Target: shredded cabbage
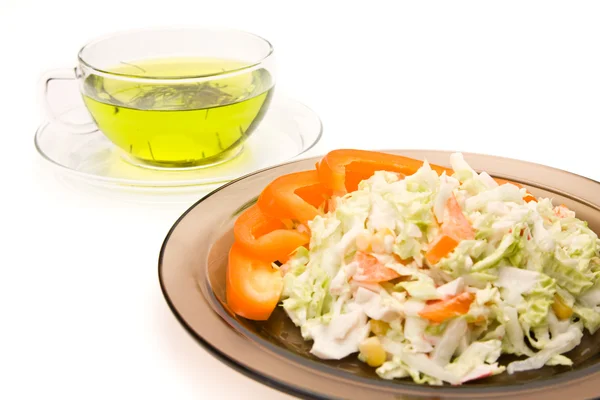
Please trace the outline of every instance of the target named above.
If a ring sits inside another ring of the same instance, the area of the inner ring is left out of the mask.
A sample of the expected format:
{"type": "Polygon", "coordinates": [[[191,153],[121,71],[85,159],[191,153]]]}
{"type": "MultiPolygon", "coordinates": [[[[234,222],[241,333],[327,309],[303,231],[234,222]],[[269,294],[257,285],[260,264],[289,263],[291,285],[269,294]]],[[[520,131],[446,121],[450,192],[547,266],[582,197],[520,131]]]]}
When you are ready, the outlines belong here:
{"type": "MultiPolygon", "coordinates": [[[[572,365],[567,353],[579,344],[585,332],[593,333],[600,329],[600,239],[574,212],[545,198],[525,203],[526,190],[509,183],[500,185],[485,172],[476,172],[458,152],[451,156],[452,176],[437,174],[426,161],[415,174],[401,179],[394,173],[379,171],[359,184],[358,190],[335,199],[335,210],[309,221],[311,240],[308,248],[300,247],[281,268],[284,283],[282,306],[294,324],[300,327],[304,339],[313,341],[312,354],[323,359],[340,359],[359,352],[360,343],[374,335],[386,356],[378,360],[376,373],[384,379],[408,379],[427,385],[458,384],[506,372],[510,374],[551,365],[572,365]],[[426,255],[445,229],[448,198],[456,198],[464,216],[475,232],[475,239],[461,240],[433,265],[426,255]],[[457,311],[439,306],[451,303],[457,295],[471,303],[457,311]],[[359,265],[358,253],[368,253],[371,265],[359,265]],[[506,365],[501,355],[511,354],[520,358],[506,365]],[[382,282],[376,277],[383,272],[387,278],[382,282]],[[442,316],[431,317],[435,307],[442,316]]],[[[373,363],[361,350],[359,360],[373,363]]]]}

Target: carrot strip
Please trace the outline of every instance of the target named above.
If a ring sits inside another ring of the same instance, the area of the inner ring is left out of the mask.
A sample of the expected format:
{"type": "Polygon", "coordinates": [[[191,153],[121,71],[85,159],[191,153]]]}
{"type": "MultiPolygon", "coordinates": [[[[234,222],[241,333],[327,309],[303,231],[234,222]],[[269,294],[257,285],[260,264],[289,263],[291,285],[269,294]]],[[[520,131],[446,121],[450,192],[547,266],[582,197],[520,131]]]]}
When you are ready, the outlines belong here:
{"type": "Polygon", "coordinates": [[[426,254],[426,258],[429,263],[433,265],[437,264],[441,259],[445,257],[449,254],[458,246],[459,242],[452,237],[447,235],[441,235],[437,240],[430,248],[426,254]]]}
{"type": "Polygon", "coordinates": [[[427,319],[433,322],[440,323],[448,319],[465,314],[469,311],[471,303],[474,301],[475,295],[469,292],[464,292],[461,294],[446,300],[441,300],[432,302],[424,307],[419,313],[422,318],[427,319]]]}

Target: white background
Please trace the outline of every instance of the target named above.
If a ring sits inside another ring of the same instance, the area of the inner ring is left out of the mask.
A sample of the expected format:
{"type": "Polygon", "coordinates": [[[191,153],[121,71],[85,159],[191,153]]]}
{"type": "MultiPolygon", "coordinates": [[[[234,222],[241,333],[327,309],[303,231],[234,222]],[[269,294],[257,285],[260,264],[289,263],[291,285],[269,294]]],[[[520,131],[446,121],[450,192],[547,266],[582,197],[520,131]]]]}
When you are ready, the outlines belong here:
{"type": "Polygon", "coordinates": [[[0,147],[2,255],[0,285],[0,399],[59,397],[65,399],[146,398],[192,399],[209,398],[280,399],[287,397],[238,374],[209,356],[178,325],[161,296],[157,278],[157,255],[166,232],[188,204],[169,205],[143,204],[65,184],[36,155],[32,139],[41,117],[37,100],[38,77],[45,69],[74,65],[77,49],[91,38],[117,30],[179,24],[233,27],[255,32],[271,40],[278,55],[279,89],[309,105],[321,116],[325,126],[324,140],[308,155],[316,155],[335,147],[392,148],[435,148],[490,153],[547,164],[600,180],[598,136],[600,125],[600,2],[457,1],[453,2],[315,1],[192,1],[60,0],[37,2],[30,0],[0,0],[0,147]]]}

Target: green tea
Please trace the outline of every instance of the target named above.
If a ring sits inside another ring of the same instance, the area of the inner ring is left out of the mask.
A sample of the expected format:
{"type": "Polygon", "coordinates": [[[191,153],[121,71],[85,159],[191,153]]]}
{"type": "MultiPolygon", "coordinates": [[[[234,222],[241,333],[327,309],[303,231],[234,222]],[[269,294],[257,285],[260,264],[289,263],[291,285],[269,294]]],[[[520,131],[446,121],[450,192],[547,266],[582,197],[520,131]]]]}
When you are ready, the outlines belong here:
{"type": "Polygon", "coordinates": [[[210,164],[227,158],[237,151],[245,139],[251,134],[262,119],[271,99],[273,90],[273,80],[269,72],[263,69],[226,75],[220,78],[217,74],[242,68],[246,65],[240,62],[229,60],[198,58],[170,58],[124,63],[107,70],[115,76],[90,75],[83,82],[83,98],[99,129],[115,144],[133,157],[153,165],[169,167],[180,167],[210,164]],[[212,77],[205,82],[178,82],[179,77],[212,77]],[[152,77],[139,82],[119,78],[119,76],[152,77]]]}

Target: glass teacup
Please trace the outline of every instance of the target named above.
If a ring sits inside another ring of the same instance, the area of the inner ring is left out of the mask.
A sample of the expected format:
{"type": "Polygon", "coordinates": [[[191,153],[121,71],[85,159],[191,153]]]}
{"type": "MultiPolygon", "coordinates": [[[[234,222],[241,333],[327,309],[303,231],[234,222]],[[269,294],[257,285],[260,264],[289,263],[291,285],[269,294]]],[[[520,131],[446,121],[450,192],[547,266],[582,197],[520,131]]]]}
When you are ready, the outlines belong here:
{"type": "Polygon", "coordinates": [[[241,31],[192,28],[142,30],[116,34],[89,43],[80,50],[75,70],[53,71],[44,80],[44,94],[47,100],[52,87],[49,83],[58,79],[76,79],[84,102],[94,122],[78,123],[62,121],[50,112],[52,118],[75,133],[84,133],[98,129],[134,162],[145,166],[175,168],[206,166],[222,162],[236,155],[259,124],[268,108],[274,91],[275,79],[273,48],[268,41],[255,35],[241,31]]]}

